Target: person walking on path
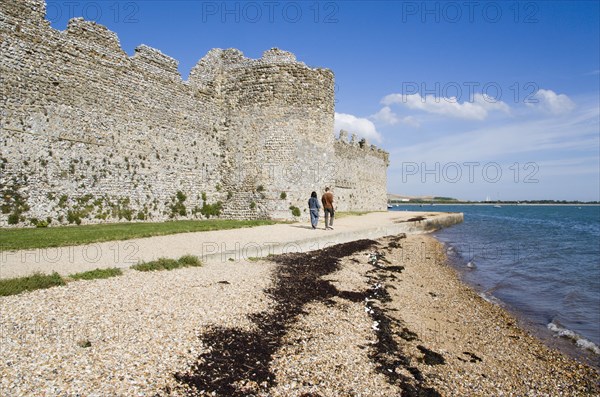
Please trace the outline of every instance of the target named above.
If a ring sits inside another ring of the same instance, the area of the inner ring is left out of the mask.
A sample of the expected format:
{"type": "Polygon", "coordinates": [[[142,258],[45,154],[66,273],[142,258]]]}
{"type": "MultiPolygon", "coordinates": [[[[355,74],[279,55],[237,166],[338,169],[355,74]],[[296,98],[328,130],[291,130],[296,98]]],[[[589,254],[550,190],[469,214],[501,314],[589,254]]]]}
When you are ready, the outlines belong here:
{"type": "Polygon", "coordinates": [[[333,204],[334,198],[333,194],[329,191],[329,187],[326,187],[323,195],[321,200],[323,205],[324,210],[325,224],[325,230],[329,229],[333,230],[333,225],[334,213],[335,213],[333,204]],[[330,217],[329,222],[327,221],[330,217]]]}
{"type": "Polygon", "coordinates": [[[317,227],[319,216],[319,211],[321,207],[318,200],[317,195],[317,194],[314,190],[311,194],[311,196],[308,201],[308,205],[310,213],[311,224],[313,229],[316,229],[317,227]]]}

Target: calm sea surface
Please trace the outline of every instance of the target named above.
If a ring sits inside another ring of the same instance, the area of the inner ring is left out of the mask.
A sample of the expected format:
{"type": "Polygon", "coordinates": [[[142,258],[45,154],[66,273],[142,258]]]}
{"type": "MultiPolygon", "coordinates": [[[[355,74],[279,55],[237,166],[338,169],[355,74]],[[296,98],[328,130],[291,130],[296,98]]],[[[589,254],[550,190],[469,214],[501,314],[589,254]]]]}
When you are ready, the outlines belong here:
{"type": "Polygon", "coordinates": [[[466,282],[475,287],[485,298],[505,306],[538,330],[540,335],[551,335],[560,340],[563,347],[592,356],[594,361],[600,356],[600,206],[558,206],[504,205],[499,208],[489,205],[444,205],[426,206],[405,205],[394,207],[392,211],[444,211],[464,213],[464,223],[433,233],[436,238],[446,244],[448,255],[466,282]]]}

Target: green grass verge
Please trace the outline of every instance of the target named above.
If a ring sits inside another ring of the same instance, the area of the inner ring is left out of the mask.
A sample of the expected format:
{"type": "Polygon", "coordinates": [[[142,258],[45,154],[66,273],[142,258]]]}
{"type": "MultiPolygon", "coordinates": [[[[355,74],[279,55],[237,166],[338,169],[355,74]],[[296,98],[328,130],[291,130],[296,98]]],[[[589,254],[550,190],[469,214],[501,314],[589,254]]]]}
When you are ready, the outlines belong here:
{"type": "Polygon", "coordinates": [[[0,279],[0,296],[5,296],[18,294],[22,292],[48,288],[56,286],[65,285],[65,280],[57,273],[55,272],[47,276],[46,274],[36,273],[30,276],[8,279],[0,279]]]}
{"type": "MultiPolygon", "coordinates": [[[[7,279],[0,279],[0,296],[4,296],[15,295],[26,291],[30,291],[65,285],[67,281],[76,280],[81,280],[104,279],[119,276],[123,274],[122,270],[118,268],[111,268],[101,269],[99,268],[94,270],[72,274],[65,278],[63,278],[56,272],[49,275],[39,273],[35,273],[30,276],[7,279]]],[[[161,258],[155,261],[148,262],[144,262],[131,266],[131,268],[140,271],[163,270],[170,270],[183,267],[202,266],[202,263],[197,256],[189,255],[185,255],[176,260],[175,259],[161,258]]]]}
{"type": "Polygon", "coordinates": [[[110,268],[102,269],[98,268],[98,269],[93,270],[69,275],[68,278],[75,280],[83,280],[102,279],[109,278],[122,275],[123,273],[121,269],[117,268],[110,268]]]}
{"type": "Polygon", "coordinates": [[[202,266],[202,263],[198,257],[191,255],[185,255],[176,260],[167,258],[160,258],[154,261],[146,262],[142,262],[135,265],[131,266],[131,269],[142,271],[169,270],[184,267],[198,266],[202,266]]]}
{"type": "Polygon", "coordinates": [[[0,251],[31,249],[87,244],[91,243],[166,235],[180,233],[231,229],[274,224],[279,222],[268,220],[189,220],[187,221],[177,221],[158,223],[127,223],[92,225],[76,226],[67,226],[44,228],[13,229],[7,228],[0,229],[0,251]]]}

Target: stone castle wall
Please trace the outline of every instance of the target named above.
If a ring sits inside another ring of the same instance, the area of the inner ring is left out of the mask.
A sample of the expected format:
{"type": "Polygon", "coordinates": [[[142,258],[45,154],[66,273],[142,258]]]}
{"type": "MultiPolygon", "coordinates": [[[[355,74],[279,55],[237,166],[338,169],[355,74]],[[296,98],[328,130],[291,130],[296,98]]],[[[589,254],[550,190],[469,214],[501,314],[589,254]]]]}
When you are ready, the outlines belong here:
{"type": "Polygon", "coordinates": [[[339,205],[338,209],[344,211],[364,211],[387,210],[387,180],[386,176],[389,163],[388,153],[371,145],[366,139],[359,140],[353,133],[349,141],[347,132],[342,130],[338,138],[335,142],[336,166],[333,172],[335,181],[334,186],[339,205]]]}
{"type": "Polygon", "coordinates": [[[291,218],[290,205],[304,209],[309,193],[330,184],[339,195],[340,210],[384,209],[387,153],[333,139],[333,75],[330,70],[309,68],[289,53],[274,49],[265,52],[260,60],[247,59],[238,50],[211,50],[192,70],[187,81],[181,79],[176,60],[142,44],[130,58],[122,49],[116,35],[101,25],[81,19],[71,19],[65,32],[53,29],[45,19],[45,3],[41,0],[0,2],[0,226],[14,225],[84,223],[125,220],[158,220],[207,217],[219,213],[226,218],[291,218]],[[370,170],[378,172],[374,179],[361,174],[370,170]]]}

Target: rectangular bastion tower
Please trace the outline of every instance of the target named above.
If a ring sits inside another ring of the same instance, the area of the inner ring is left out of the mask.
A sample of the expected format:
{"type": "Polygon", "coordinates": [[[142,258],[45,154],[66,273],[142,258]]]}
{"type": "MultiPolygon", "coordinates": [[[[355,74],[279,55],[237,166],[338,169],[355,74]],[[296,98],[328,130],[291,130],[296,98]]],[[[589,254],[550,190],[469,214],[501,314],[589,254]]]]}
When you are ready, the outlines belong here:
{"type": "Polygon", "coordinates": [[[211,49],[192,70],[187,81],[181,79],[176,60],[142,44],[131,57],[124,52],[116,35],[101,25],[78,18],[71,20],[64,32],[53,29],[45,18],[44,0],[23,0],[0,3],[0,226],[50,225],[140,220],[197,219],[216,215],[236,219],[269,218],[292,219],[292,205],[304,211],[310,191],[322,192],[325,185],[333,187],[339,210],[385,210],[388,154],[363,142],[349,141],[343,132],[337,140],[333,133],[334,111],[333,74],[329,69],[315,69],[297,61],[291,53],[272,48],[259,59],[248,59],[238,50],[211,49]]]}

